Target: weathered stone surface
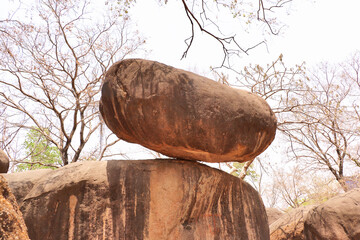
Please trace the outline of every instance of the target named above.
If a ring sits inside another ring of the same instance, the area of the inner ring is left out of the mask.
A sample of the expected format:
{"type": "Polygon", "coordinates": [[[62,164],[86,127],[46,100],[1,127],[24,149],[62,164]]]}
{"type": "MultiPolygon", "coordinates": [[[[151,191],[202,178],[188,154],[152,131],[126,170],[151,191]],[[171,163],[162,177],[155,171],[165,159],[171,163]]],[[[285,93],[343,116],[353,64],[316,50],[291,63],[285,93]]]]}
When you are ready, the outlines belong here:
{"type": "Polygon", "coordinates": [[[47,169],[40,169],[38,170],[34,170],[9,174],[4,175],[7,179],[10,187],[16,198],[16,199],[20,205],[21,204],[24,198],[39,180],[43,177],[47,178],[47,174],[51,174],[53,170],[47,169]]]}
{"type": "Polygon", "coordinates": [[[284,214],[277,220],[270,225],[270,240],[305,240],[304,233],[304,222],[305,218],[309,211],[316,206],[304,206],[292,210],[284,214]]]}
{"type": "Polygon", "coordinates": [[[360,189],[356,188],[348,192],[330,199],[324,203],[311,210],[308,214],[305,220],[304,232],[307,240],[329,240],[327,239],[336,240],[360,240],[360,189]]]}
{"type": "Polygon", "coordinates": [[[7,173],[7,172],[9,168],[9,159],[5,153],[1,148],[0,150],[0,173],[7,173]]]}
{"type": "MultiPolygon", "coordinates": [[[[188,161],[170,160],[150,160],[148,161],[112,161],[75,163],[49,173],[38,180],[22,201],[21,208],[32,240],[40,240],[55,239],[59,240],[78,239],[154,239],[158,240],[179,239],[238,239],[269,239],[269,229],[265,209],[258,193],[248,184],[226,173],[201,164],[188,161]]],[[[6,174],[11,184],[11,174],[6,174]]],[[[32,174],[31,171],[22,174],[32,174]]]]}
{"type": "Polygon", "coordinates": [[[22,215],[17,204],[14,196],[11,192],[6,180],[1,174],[0,177],[0,240],[28,240],[29,238],[27,233],[27,229],[23,220],[22,215]]]}
{"type": "Polygon", "coordinates": [[[182,159],[215,162],[237,161],[241,162],[253,159],[267,148],[274,139],[276,128],[276,119],[268,104],[260,97],[254,94],[227,86],[187,71],[177,69],[157,62],[138,59],[128,59],[116,63],[107,71],[101,94],[100,111],[108,127],[120,138],[129,142],[137,143],[168,156],[182,159]]]}
{"type": "Polygon", "coordinates": [[[284,213],[284,212],[278,209],[274,208],[266,208],[266,212],[268,217],[268,221],[269,225],[271,224],[281,217],[284,213]]]}

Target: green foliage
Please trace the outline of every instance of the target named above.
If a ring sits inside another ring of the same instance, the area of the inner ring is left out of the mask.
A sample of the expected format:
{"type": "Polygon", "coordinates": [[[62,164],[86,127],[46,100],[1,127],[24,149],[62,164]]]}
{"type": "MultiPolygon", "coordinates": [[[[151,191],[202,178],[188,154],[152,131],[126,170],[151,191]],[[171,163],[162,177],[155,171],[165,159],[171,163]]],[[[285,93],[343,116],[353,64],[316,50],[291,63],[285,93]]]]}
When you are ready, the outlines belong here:
{"type": "Polygon", "coordinates": [[[26,154],[29,156],[27,160],[28,163],[22,163],[17,165],[16,171],[20,172],[22,171],[38,169],[54,169],[58,166],[61,166],[61,154],[58,148],[49,142],[45,136],[41,132],[36,129],[31,129],[27,134],[24,141],[23,145],[26,150],[26,154]]]}
{"type": "MultiPolygon", "coordinates": [[[[258,181],[260,176],[257,174],[254,168],[253,164],[251,164],[249,168],[247,170],[245,180],[246,178],[246,177],[250,177],[250,178],[253,182],[257,182],[258,181]]],[[[233,165],[237,170],[238,171],[233,172],[232,175],[238,177],[239,177],[241,171],[245,163],[234,162],[233,165]]]]}

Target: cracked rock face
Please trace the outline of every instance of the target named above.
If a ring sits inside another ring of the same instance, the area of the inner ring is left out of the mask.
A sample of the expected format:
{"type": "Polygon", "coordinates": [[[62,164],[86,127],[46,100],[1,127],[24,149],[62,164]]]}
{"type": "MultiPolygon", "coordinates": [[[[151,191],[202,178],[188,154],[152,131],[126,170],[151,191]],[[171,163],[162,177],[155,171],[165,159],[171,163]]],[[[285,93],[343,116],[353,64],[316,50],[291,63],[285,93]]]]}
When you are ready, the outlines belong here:
{"type": "Polygon", "coordinates": [[[246,161],[253,159],[267,148],[275,137],[276,125],[276,119],[268,104],[261,98],[254,94],[224,85],[193,73],[171,67],[157,62],[138,59],[128,59],[116,63],[107,71],[102,90],[102,95],[100,103],[100,111],[108,127],[120,138],[126,141],[139,144],[168,156],[182,159],[203,161],[207,162],[246,161]]]}

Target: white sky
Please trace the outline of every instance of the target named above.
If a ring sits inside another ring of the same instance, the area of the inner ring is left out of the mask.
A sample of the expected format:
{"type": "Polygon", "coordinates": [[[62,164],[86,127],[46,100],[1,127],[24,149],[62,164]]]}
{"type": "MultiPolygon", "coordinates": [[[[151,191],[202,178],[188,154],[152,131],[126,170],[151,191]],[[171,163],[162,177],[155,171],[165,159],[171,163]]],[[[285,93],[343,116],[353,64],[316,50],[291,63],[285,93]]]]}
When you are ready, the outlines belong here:
{"type": "MultiPolygon", "coordinates": [[[[289,17],[285,14],[278,16],[280,21],[284,22],[287,26],[282,32],[282,36],[268,36],[268,49],[263,45],[250,52],[250,56],[243,55],[240,64],[245,65],[249,62],[260,63],[270,62],[283,52],[285,61],[293,64],[305,61],[310,65],[322,61],[339,61],[345,59],[356,50],[360,50],[360,16],[359,12],[360,6],[360,0],[314,0],[293,0],[292,7],[289,17]]],[[[147,57],[173,66],[192,70],[207,69],[210,65],[215,66],[221,62],[222,52],[218,45],[214,45],[212,40],[208,37],[201,39],[201,35],[196,36],[197,42],[190,51],[187,59],[180,61],[183,52],[186,48],[184,41],[190,34],[190,25],[183,9],[181,1],[170,1],[167,5],[159,6],[158,0],[138,0],[136,6],[132,9],[134,13],[133,20],[137,22],[139,31],[147,37],[148,43],[147,48],[152,49],[152,53],[147,57]]],[[[258,42],[251,39],[243,43],[244,47],[249,46],[258,42]]],[[[242,34],[240,30],[237,36],[242,34]]]]}

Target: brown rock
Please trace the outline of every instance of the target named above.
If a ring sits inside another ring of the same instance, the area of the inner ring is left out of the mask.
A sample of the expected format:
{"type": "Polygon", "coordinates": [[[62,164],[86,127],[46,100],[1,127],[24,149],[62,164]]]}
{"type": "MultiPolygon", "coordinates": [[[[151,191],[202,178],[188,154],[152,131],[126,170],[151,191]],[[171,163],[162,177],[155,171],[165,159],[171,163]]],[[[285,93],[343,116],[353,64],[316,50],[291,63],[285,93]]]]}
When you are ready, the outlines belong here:
{"type": "Polygon", "coordinates": [[[0,174],[0,240],[13,240],[18,239],[25,240],[29,240],[26,227],[21,213],[17,204],[14,196],[11,192],[9,188],[5,178],[0,174]]]}
{"type": "Polygon", "coordinates": [[[32,240],[63,239],[70,240],[81,239],[167,239],[196,239],[200,240],[213,239],[254,239],[258,240],[269,239],[269,229],[264,206],[258,193],[248,184],[224,172],[194,162],[174,160],[150,160],[146,161],[111,161],[74,163],[54,171],[44,177],[40,178],[24,199],[21,208],[32,240]]]}
{"type": "Polygon", "coordinates": [[[313,209],[309,212],[305,220],[305,227],[304,232],[307,240],[329,240],[327,239],[335,240],[360,240],[360,189],[356,188],[348,192],[330,199],[324,203],[313,209]]]}
{"type": "Polygon", "coordinates": [[[315,206],[303,206],[298,208],[297,208],[285,213],[277,220],[270,225],[270,240],[305,240],[304,233],[304,220],[308,212],[315,206]]]}
{"type": "Polygon", "coordinates": [[[227,86],[187,71],[181,70],[156,62],[137,59],[128,59],[116,63],[107,72],[103,86],[100,104],[100,111],[108,127],[120,138],[129,142],[137,143],[168,156],[182,159],[215,162],[237,161],[241,162],[251,160],[265,150],[274,139],[276,128],[276,119],[268,104],[261,98],[254,94],[227,86]]]}
{"type": "Polygon", "coordinates": [[[274,208],[266,208],[266,212],[268,217],[268,221],[269,225],[271,224],[281,217],[284,213],[284,212],[278,209],[274,208]]]}
{"type": "Polygon", "coordinates": [[[5,153],[1,148],[0,150],[0,173],[7,173],[7,172],[9,168],[9,159],[5,153]]]}
{"type": "Polygon", "coordinates": [[[37,169],[39,170],[34,170],[9,174],[4,175],[8,181],[10,187],[15,196],[15,197],[20,205],[25,197],[34,186],[42,177],[46,177],[47,175],[52,173],[52,170],[48,169],[37,169]]]}

